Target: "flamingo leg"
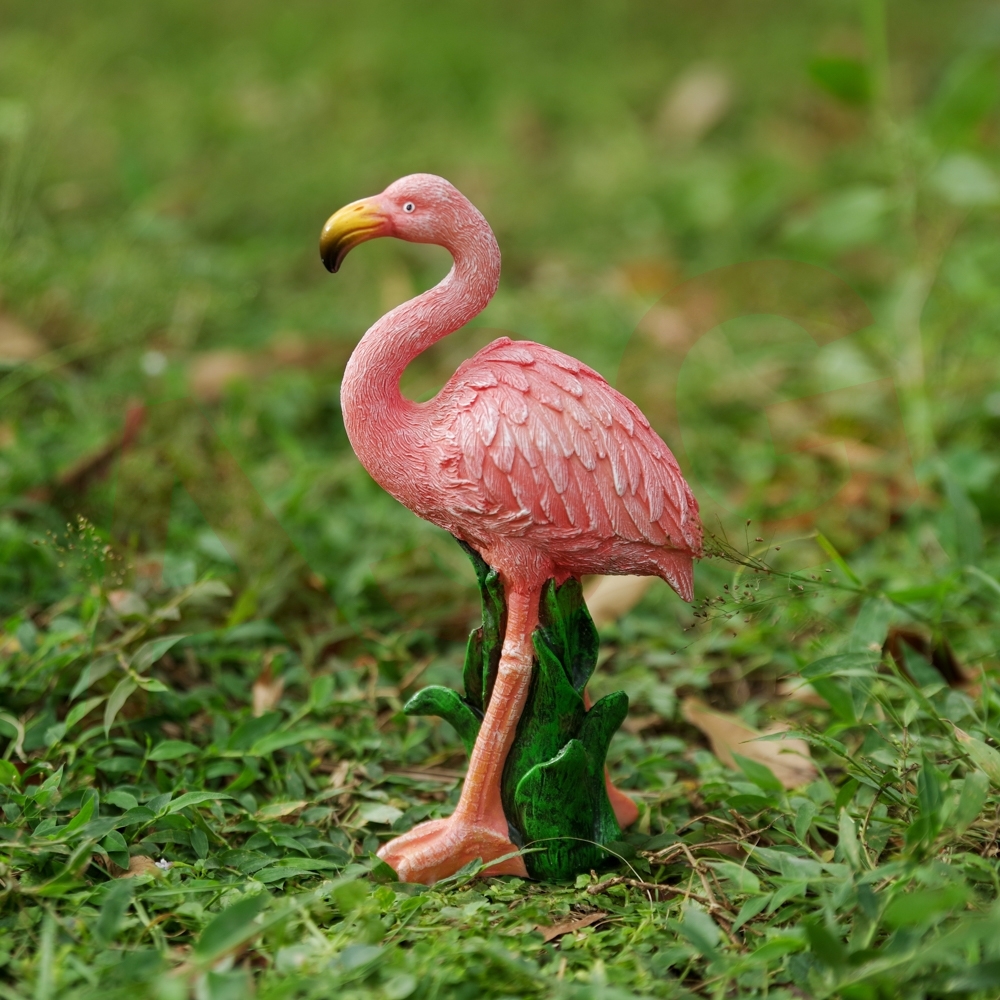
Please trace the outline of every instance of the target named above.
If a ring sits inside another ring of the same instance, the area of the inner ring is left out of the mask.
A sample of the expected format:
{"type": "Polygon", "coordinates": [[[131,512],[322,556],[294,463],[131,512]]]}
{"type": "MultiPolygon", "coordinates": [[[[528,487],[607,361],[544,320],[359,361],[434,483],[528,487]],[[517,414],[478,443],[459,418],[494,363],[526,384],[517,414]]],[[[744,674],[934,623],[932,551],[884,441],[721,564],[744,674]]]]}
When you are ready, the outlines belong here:
{"type": "MultiPolygon", "coordinates": [[[[509,593],[507,626],[495,685],[470,760],[467,774],[457,807],[451,817],[419,824],[407,833],[383,845],[377,855],[392,867],[403,881],[430,884],[453,873],[469,862],[479,858],[486,862],[517,851],[517,847],[511,842],[501,797],[501,775],[530,687],[533,656],[531,633],[537,620],[538,591],[529,594],[509,593]]],[[[528,876],[523,860],[517,857],[487,868],[488,875],[511,874],[528,876]]]]}

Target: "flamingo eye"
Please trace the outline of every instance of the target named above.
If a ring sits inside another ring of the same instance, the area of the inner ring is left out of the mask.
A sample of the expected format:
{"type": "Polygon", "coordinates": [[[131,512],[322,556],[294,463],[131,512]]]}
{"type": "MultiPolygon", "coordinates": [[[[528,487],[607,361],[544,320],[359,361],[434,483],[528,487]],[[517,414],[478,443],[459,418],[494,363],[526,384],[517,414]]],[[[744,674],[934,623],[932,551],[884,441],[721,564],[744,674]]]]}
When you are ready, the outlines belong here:
{"type": "Polygon", "coordinates": [[[407,201],[403,206],[403,210],[408,213],[412,213],[415,209],[415,206],[413,202],[407,201]]]}

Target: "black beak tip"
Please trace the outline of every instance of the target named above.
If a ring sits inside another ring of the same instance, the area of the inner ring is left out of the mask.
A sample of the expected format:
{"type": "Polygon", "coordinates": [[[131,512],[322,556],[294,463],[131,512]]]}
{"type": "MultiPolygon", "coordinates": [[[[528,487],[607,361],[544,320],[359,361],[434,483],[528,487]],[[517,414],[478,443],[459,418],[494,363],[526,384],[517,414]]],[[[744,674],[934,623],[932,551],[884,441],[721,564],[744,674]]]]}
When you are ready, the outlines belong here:
{"type": "Polygon", "coordinates": [[[327,251],[321,251],[321,257],[324,265],[330,273],[337,273],[340,267],[342,255],[332,249],[327,251]]]}

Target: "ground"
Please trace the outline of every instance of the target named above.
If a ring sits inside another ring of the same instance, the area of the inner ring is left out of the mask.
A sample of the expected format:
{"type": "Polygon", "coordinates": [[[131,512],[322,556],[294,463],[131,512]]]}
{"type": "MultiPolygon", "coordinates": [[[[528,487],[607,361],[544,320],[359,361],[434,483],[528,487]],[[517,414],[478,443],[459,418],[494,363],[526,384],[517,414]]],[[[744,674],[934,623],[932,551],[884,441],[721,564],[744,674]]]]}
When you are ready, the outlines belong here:
{"type": "Polygon", "coordinates": [[[1000,153],[995,16],[980,4],[811,5],[491,4],[159,3],[4,4],[0,54],[0,997],[558,997],[994,997],[1000,989],[998,627],[1000,623],[1000,383],[994,358],[1000,275],[996,238],[1000,153]],[[457,734],[441,721],[404,717],[401,705],[426,683],[460,688],[464,643],[479,614],[474,576],[457,544],[386,497],[357,464],[342,433],[337,390],[346,355],[370,321],[444,273],[444,252],[379,240],[355,251],[335,278],[318,261],[318,231],[332,210],[416,169],[448,175],[494,224],[505,260],[500,292],[484,315],[407,371],[406,392],[423,399],[498,329],[573,352],[635,398],[677,453],[700,501],[710,541],[690,608],[659,583],[625,614],[606,620],[594,695],[626,689],[632,708],[608,758],[615,781],[636,793],[643,813],[601,869],[563,885],[459,875],[431,889],[398,884],[372,854],[391,835],[453,808],[465,760],[457,734]],[[809,745],[799,781],[761,763],[733,719],[758,732],[786,725],[809,745]]]}

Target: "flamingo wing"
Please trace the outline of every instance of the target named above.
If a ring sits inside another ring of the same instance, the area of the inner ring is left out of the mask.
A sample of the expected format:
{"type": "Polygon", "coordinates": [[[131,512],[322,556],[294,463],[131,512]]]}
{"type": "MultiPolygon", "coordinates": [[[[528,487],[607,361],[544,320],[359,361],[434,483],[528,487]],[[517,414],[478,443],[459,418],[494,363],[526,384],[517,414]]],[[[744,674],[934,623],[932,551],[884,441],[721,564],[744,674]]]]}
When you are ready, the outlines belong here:
{"type": "MultiPolygon", "coordinates": [[[[682,592],[689,592],[690,558],[700,553],[702,537],[697,505],[668,446],[660,439],[636,405],[612,388],[598,373],[573,358],[537,343],[499,338],[462,365],[438,397],[440,462],[450,481],[450,493],[462,508],[453,510],[459,520],[464,511],[489,521],[493,531],[521,534],[568,552],[611,552],[622,543],[636,551],[661,550],[652,569],[682,592]]],[[[630,572],[619,565],[603,571],[630,572]]]]}

